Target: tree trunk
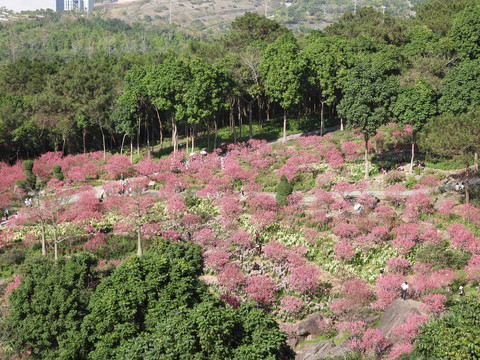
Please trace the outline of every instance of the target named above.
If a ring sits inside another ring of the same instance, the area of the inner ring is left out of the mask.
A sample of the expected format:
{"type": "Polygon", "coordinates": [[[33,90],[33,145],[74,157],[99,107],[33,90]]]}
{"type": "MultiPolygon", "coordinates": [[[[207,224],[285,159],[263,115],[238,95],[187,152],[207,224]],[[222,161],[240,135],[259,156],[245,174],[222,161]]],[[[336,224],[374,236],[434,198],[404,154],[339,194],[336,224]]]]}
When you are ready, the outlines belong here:
{"type": "Polygon", "coordinates": [[[121,146],[121,150],[120,155],[124,154],[123,153],[124,142],[127,135],[126,132],[123,136],[121,146]]]}
{"type": "Polygon", "coordinates": [[[341,118],[340,121],[341,121],[340,124],[340,130],[343,131],[344,131],[344,127],[343,118],[341,118]]]}
{"type": "Polygon", "coordinates": [[[415,150],[416,136],[416,132],[417,131],[413,130],[412,135],[411,156],[410,173],[413,173],[413,168],[414,160],[415,150]]]}
{"type": "Polygon", "coordinates": [[[45,227],[43,224],[41,227],[41,231],[42,249],[42,256],[46,256],[46,240],[45,231],[45,227]]]}
{"type": "Polygon", "coordinates": [[[131,137],[130,150],[130,161],[132,165],[133,163],[133,137],[131,137]]]}
{"type": "Polygon", "coordinates": [[[160,129],[160,149],[164,148],[163,147],[163,128],[162,119],[160,117],[160,112],[159,112],[157,107],[155,105],[155,110],[157,113],[158,124],[160,129]]]}
{"type": "Polygon", "coordinates": [[[147,115],[145,115],[145,133],[147,149],[147,158],[150,159],[150,137],[149,133],[148,120],[147,115]]]}
{"type": "Polygon", "coordinates": [[[238,97],[237,102],[238,119],[239,127],[239,142],[241,142],[242,134],[242,122],[241,107],[240,100],[238,97]]]}
{"type": "Polygon", "coordinates": [[[235,120],[233,114],[233,107],[231,104],[230,109],[230,121],[233,131],[233,142],[235,143],[237,142],[236,137],[236,131],[235,120]]]}
{"type": "Polygon", "coordinates": [[[207,148],[208,152],[210,148],[210,144],[211,130],[210,123],[208,123],[207,126],[207,148]]]}
{"type": "Polygon", "coordinates": [[[323,136],[325,132],[325,128],[324,113],[324,106],[325,102],[321,100],[320,99],[321,107],[321,122],[320,135],[323,136]]]}
{"type": "Polygon", "coordinates": [[[478,154],[476,151],[474,154],[474,171],[477,172],[478,172],[479,167],[478,164],[478,154]]]}
{"type": "Polygon", "coordinates": [[[173,149],[174,151],[178,151],[178,132],[176,120],[174,116],[173,115],[171,119],[172,125],[172,137],[173,149]]]}
{"type": "Polygon", "coordinates": [[[102,136],[103,150],[103,158],[105,161],[106,157],[106,150],[105,135],[102,127],[100,127],[101,132],[102,136]]]}
{"type": "Polygon", "coordinates": [[[218,118],[217,114],[215,114],[214,121],[214,144],[213,149],[215,150],[217,147],[218,129],[218,118]]]}
{"type": "Polygon", "coordinates": [[[138,118],[137,135],[137,154],[140,154],[140,149],[139,145],[140,139],[140,117],[138,118]]]}
{"type": "Polygon", "coordinates": [[[195,125],[192,125],[192,152],[195,152],[195,125]]]}
{"type": "Polygon", "coordinates": [[[54,226],[53,231],[54,249],[54,257],[55,261],[58,260],[58,243],[57,234],[57,230],[54,226]]]}
{"type": "Polygon", "coordinates": [[[466,170],[465,189],[465,203],[468,204],[469,204],[469,189],[470,171],[468,158],[465,162],[466,166],[466,170]]]}
{"type": "Polygon", "coordinates": [[[369,169],[368,152],[368,145],[369,137],[365,135],[364,140],[365,138],[365,177],[363,178],[368,179],[369,177],[369,169]]]}
{"type": "Polygon", "coordinates": [[[283,131],[283,142],[286,142],[286,129],[287,119],[287,115],[286,108],[284,108],[283,131]]]}
{"type": "Polygon", "coordinates": [[[142,257],[143,255],[143,251],[141,237],[141,224],[137,229],[137,255],[138,257],[142,257]]]}
{"type": "Polygon", "coordinates": [[[248,104],[249,118],[249,139],[252,139],[253,135],[252,128],[252,107],[254,99],[253,101],[248,104]]]}
{"type": "Polygon", "coordinates": [[[189,131],[187,123],[185,125],[185,132],[186,151],[187,157],[189,154],[189,131]]]}
{"type": "Polygon", "coordinates": [[[82,132],[82,136],[83,144],[84,154],[86,154],[86,129],[83,129],[82,132]]]}
{"type": "Polygon", "coordinates": [[[262,128],[262,116],[263,104],[262,100],[260,96],[258,96],[257,99],[258,107],[257,116],[259,128],[260,131],[262,128]]]}
{"type": "Polygon", "coordinates": [[[270,104],[270,100],[268,97],[267,102],[266,117],[267,122],[269,122],[270,118],[270,108],[271,102],[270,104]]]}

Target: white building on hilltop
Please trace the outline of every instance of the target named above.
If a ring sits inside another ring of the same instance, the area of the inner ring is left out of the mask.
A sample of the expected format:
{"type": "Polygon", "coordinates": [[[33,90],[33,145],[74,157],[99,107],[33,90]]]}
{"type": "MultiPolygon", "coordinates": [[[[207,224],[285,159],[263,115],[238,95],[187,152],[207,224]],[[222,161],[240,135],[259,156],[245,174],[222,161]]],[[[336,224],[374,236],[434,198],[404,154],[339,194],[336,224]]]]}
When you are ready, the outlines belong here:
{"type": "Polygon", "coordinates": [[[16,12],[27,11],[33,11],[42,9],[45,10],[49,9],[55,11],[69,10],[84,11],[88,11],[93,10],[94,4],[94,0],[0,0],[0,8],[5,8],[12,11],[16,12]]]}

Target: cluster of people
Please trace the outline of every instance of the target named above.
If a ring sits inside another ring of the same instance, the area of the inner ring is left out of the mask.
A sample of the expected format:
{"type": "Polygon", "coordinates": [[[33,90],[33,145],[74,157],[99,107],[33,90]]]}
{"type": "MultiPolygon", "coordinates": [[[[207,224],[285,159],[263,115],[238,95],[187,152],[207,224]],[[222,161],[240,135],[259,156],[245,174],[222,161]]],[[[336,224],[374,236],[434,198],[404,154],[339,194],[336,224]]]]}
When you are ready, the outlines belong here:
{"type": "Polygon", "coordinates": [[[27,207],[31,207],[32,205],[32,198],[28,198],[26,199],[25,200],[25,206],[27,207]]]}
{"type": "Polygon", "coordinates": [[[463,191],[465,188],[465,184],[462,180],[462,182],[457,182],[455,185],[455,191],[463,191]]]}

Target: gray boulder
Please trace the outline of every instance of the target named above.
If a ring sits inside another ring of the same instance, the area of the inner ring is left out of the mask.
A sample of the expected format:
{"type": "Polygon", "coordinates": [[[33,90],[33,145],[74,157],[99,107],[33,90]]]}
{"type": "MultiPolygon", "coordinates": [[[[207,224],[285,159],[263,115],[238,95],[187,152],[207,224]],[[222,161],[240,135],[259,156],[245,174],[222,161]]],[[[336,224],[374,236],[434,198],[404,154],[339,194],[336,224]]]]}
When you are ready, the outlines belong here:
{"type": "Polygon", "coordinates": [[[322,358],[326,358],[338,356],[344,356],[347,352],[351,351],[349,348],[343,345],[338,346],[331,340],[324,341],[320,341],[312,345],[308,350],[301,354],[296,356],[296,360],[317,360],[322,358]]]}

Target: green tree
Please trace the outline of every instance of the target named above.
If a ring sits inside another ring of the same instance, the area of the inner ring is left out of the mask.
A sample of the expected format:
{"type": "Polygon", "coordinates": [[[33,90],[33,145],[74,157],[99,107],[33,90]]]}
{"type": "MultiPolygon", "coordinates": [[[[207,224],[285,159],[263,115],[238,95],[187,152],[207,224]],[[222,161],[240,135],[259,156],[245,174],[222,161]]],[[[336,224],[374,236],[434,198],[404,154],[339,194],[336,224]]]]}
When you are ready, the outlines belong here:
{"type": "Polygon", "coordinates": [[[174,150],[178,150],[178,133],[177,122],[184,120],[187,116],[185,102],[185,98],[188,87],[188,82],[191,77],[190,70],[183,60],[178,59],[170,55],[162,64],[153,66],[149,70],[145,78],[147,85],[147,93],[153,105],[158,109],[167,112],[171,118],[172,130],[172,135],[174,150]]]}
{"type": "Polygon", "coordinates": [[[446,113],[427,124],[426,129],[425,147],[433,153],[442,156],[453,157],[460,153],[465,165],[465,202],[469,204],[469,193],[470,163],[476,153],[480,152],[480,144],[478,140],[480,137],[480,115],[478,111],[462,114],[458,114],[446,113]]]}
{"type": "Polygon", "coordinates": [[[472,60],[467,60],[462,62],[452,69],[442,81],[442,88],[441,90],[442,96],[439,100],[439,107],[441,112],[452,112],[456,113],[460,112],[464,113],[470,110],[474,110],[480,108],[480,59],[470,61],[472,60]]]}
{"type": "Polygon", "coordinates": [[[281,175],[280,181],[276,188],[276,193],[277,191],[276,197],[277,203],[282,206],[287,205],[287,196],[291,194],[293,190],[293,186],[289,183],[285,175],[281,175]]]}
{"type": "Polygon", "coordinates": [[[86,356],[85,340],[81,334],[81,325],[84,317],[87,313],[88,302],[98,280],[98,275],[95,269],[96,261],[87,255],[75,256],[70,259],[63,259],[54,263],[45,258],[36,258],[23,267],[20,285],[11,294],[8,299],[8,314],[5,321],[11,332],[13,349],[18,354],[31,351],[31,358],[52,359],[82,359],[86,356]]]}
{"type": "Polygon", "coordinates": [[[308,80],[314,92],[318,93],[318,96],[321,108],[320,113],[320,134],[323,135],[325,131],[325,126],[324,111],[325,105],[330,106],[335,102],[342,82],[341,79],[347,67],[347,61],[344,49],[346,45],[346,41],[342,38],[333,36],[327,37],[317,37],[306,46],[302,51],[301,55],[304,59],[308,80]]]}
{"type": "Polygon", "coordinates": [[[425,124],[430,121],[437,112],[436,93],[432,86],[423,79],[418,79],[413,86],[406,86],[400,87],[398,96],[392,110],[393,114],[400,123],[404,125],[412,125],[412,135],[411,158],[411,172],[413,172],[414,152],[416,141],[417,133],[422,130],[425,124]]]}
{"type": "Polygon", "coordinates": [[[459,302],[455,304],[451,307],[446,315],[435,321],[429,321],[420,327],[420,333],[415,339],[415,350],[413,354],[412,359],[417,355],[421,358],[456,359],[463,359],[467,360],[480,358],[480,313],[479,309],[478,298],[474,296],[466,296],[459,299],[459,302]]]}
{"type": "Polygon", "coordinates": [[[370,138],[375,135],[379,126],[387,122],[390,117],[390,107],[396,93],[397,85],[396,81],[385,74],[381,66],[371,63],[364,59],[352,69],[344,87],[344,96],[337,108],[339,115],[345,117],[348,127],[357,129],[363,134],[365,143],[365,178],[369,178],[368,147],[368,143],[370,138]]]}
{"type": "Polygon", "coordinates": [[[298,55],[299,50],[297,42],[291,33],[288,33],[283,35],[267,48],[264,57],[260,66],[260,71],[262,75],[266,95],[274,101],[278,102],[283,109],[283,141],[286,141],[287,117],[287,110],[300,102],[302,95],[302,79],[304,70],[304,66],[298,55]]]}
{"type": "Polygon", "coordinates": [[[452,26],[448,34],[448,35],[453,41],[456,49],[460,58],[473,60],[479,58],[480,54],[480,0],[473,0],[467,4],[464,10],[460,12],[453,17],[452,26]]]}

